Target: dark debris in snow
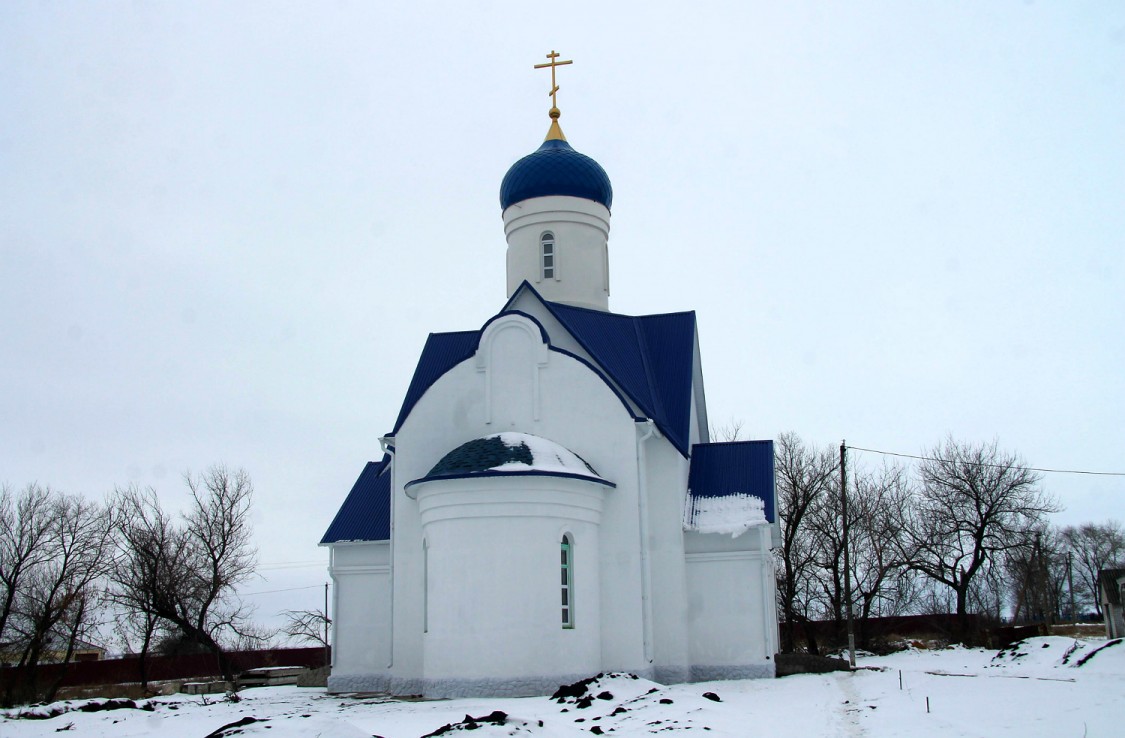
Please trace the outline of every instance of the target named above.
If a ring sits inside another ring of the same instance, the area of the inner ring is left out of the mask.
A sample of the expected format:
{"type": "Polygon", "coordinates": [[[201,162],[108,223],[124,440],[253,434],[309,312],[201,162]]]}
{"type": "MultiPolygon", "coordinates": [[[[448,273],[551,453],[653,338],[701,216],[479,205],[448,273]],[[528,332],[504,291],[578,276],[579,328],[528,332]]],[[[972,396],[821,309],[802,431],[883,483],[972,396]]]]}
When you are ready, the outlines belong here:
{"type": "Polygon", "coordinates": [[[259,722],[266,722],[250,715],[239,720],[225,725],[224,725],[206,736],[205,738],[225,738],[243,733],[241,729],[247,725],[259,722]]]}
{"type": "Polygon", "coordinates": [[[53,718],[71,712],[77,711],[90,713],[123,709],[138,709],[151,712],[155,709],[151,703],[140,704],[128,699],[105,699],[103,700],[93,700],[76,705],[72,705],[69,701],[55,704],[49,709],[45,710],[35,707],[6,716],[11,719],[39,720],[53,718]]]}
{"type": "Polygon", "coordinates": [[[497,725],[504,725],[508,719],[507,713],[497,710],[488,715],[477,717],[465,715],[463,720],[457,723],[447,724],[430,733],[426,734],[421,738],[431,738],[459,731],[475,730],[486,724],[497,725]]]}
{"type": "Polygon", "coordinates": [[[1080,658],[1075,664],[1076,667],[1081,667],[1088,662],[1098,653],[1106,649],[1121,644],[1123,639],[1118,638],[1118,639],[1111,640],[1080,658]]]}

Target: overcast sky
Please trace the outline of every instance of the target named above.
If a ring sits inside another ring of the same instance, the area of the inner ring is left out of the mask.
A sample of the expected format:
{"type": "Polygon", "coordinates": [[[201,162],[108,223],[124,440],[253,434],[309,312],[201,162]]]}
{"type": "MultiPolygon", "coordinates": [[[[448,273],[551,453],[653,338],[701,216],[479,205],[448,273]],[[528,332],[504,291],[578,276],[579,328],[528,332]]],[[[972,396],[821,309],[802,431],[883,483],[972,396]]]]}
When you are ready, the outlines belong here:
{"type": "MultiPolygon", "coordinates": [[[[256,484],[255,525],[265,577],[245,589],[260,604],[262,615],[321,601],[327,555],[317,542],[366,461],[379,458],[378,436],[390,431],[427,333],[478,328],[505,303],[505,251],[497,188],[508,166],[538,146],[547,129],[549,73],[532,69],[553,48],[575,63],[559,71],[561,123],[572,145],[602,163],[614,185],[610,307],[625,314],[697,310],[710,417],[716,426],[739,421],[754,439],[793,430],[811,442],[918,454],[945,437],[999,443],[1038,467],[1125,472],[1125,4],[1118,2],[603,2],[1,3],[0,20],[0,480],[18,488],[32,481],[97,497],[125,484],[152,485],[173,508],[187,499],[181,475],[220,462],[246,468],[256,484]]],[[[1125,478],[1049,474],[1042,483],[1066,505],[1060,524],[1125,517],[1125,478]]],[[[878,465],[881,457],[856,453],[859,464],[878,465]]]]}

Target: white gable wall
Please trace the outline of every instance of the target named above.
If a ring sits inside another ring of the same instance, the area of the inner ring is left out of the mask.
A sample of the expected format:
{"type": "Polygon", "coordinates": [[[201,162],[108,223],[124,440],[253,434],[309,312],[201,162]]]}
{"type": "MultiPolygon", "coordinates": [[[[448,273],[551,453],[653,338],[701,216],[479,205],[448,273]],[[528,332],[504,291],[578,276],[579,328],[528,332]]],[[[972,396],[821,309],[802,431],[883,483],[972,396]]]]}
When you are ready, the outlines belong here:
{"type": "MultiPolygon", "coordinates": [[[[605,382],[581,362],[558,352],[547,351],[536,325],[522,316],[506,316],[488,325],[477,354],[446,373],[422,396],[395,437],[395,539],[395,677],[405,685],[417,678],[422,691],[432,688],[423,654],[422,527],[417,502],[404,496],[403,485],[425,476],[444,454],[470,440],[503,431],[516,430],[548,438],[582,456],[604,478],[618,485],[606,491],[597,547],[584,546],[576,533],[576,581],[591,577],[600,583],[599,595],[576,600],[577,631],[594,622],[600,627],[602,668],[646,672],[642,638],[636,437],[632,415],[605,382]],[[585,555],[597,549],[599,561],[585,555]]],[[[526,543],[492,534],[479,539],[483,559],[528,556],[526,543]]],[[[504,678],[509,674],[488,674],[473,666],[468,671],[483,680],[504,678]]],[[[545,544],[555,550],[561,530],[554,530],[545,544]]],[[[557,562],[544,575],[557,584],[557,562]]],[[[551,600],[552,620],[557,619],[557,590],[551,600]]],[[[445,661],[441,671],[452,672],[454,663],[445,661]]],[[[448,673],[433,676],[445,679],[448,673]]]]}
{"type": "MultiPolygon", "coordinates": [[[[529,291],[522,291],[509,306],[510,310],[523,312],[533,317],[542,324],[548,335],[552,346],[570,352],[597,367],[597,363],[590,354],[551,313],[538,297],[529,291]]],[[[604,377],[614,388],[636,418],[643,414],[610,377],[604,377]]]]}

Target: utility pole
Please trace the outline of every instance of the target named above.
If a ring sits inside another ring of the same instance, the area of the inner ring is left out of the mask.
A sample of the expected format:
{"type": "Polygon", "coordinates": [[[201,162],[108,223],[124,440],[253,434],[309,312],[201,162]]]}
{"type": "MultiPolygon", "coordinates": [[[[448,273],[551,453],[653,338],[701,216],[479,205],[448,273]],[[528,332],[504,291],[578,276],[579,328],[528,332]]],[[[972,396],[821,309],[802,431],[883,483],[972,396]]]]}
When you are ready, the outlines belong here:
{"type": "Polygon", "coordinates": [[[1067,573],[1069,598],[1070,618],[1071,622],[1078,622],[1078,618],[1076,612],[1074,595],[1072,573],[1072,552],[1067,551],[1067,573]]]}
{"type": "Polygon", "coordinates": [[[850,574],[849,529],[846,484],[846,440],[841,442],[840,451],[840,502],[842,523],[843,564],[846,616],[850,667],[854,669],[856,664],[855,657],[855,641],[850,574]]]}
{"type": "Polygon", "coordinates": [[[1045,635],[1050,635],[1050,628],[1053,624],[1053,605],[1048,586],[1048,577],[1047,566],[1042,545],[1040,532],[1035,533],[1035,544],[1038,560],[1038,572],[1040,587],[1040,596],[1043,618],[1045,635]]]}

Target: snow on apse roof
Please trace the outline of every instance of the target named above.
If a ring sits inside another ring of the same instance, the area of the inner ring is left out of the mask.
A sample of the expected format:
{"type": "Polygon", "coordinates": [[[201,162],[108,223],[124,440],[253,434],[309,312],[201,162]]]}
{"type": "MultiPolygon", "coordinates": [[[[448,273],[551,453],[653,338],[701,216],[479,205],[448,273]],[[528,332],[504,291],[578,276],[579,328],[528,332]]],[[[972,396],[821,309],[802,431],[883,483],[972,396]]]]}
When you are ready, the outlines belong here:
{"type": "Polygon", "coordinates": [[[583,458],[555,442],[535,435],[517,432],[503,432],[468,441],[444,455],[425,477],[409,482],[406,487],[422,482],[443,479],[463,478],[473,476],[494,476],[512,474],[531,474],[578,477],[610,486],[616,486],[602,478],[583,458]]]}

